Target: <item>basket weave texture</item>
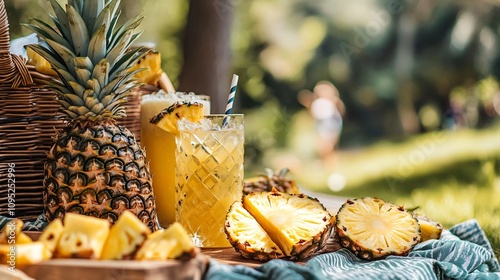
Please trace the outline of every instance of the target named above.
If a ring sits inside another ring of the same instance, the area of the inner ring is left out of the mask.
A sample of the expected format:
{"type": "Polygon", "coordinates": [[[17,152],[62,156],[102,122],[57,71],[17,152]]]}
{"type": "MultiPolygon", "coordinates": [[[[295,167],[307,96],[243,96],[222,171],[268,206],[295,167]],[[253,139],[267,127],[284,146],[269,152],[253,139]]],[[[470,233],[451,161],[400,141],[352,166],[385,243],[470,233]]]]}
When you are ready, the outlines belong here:
{"type": "Polygon", "coordinates": [[[9,53],[10,45],[9,26],[4,1],[0,0],[0,215],[11,217],[16,217],[26,220],[34,219],[43,212],[42,185],[46,153],[52,144],[55,131],[62,130],[66,125],[62,119],[62,113],[58,112],[59,104],[56,100],[56,93],[44,88],[45,81],[51,78],[37,72],[34,67],[26,64],[26,60],[19,56],[9,53]],[[8,194],[15,193],[14,201],[9,205],[8,194]]]}

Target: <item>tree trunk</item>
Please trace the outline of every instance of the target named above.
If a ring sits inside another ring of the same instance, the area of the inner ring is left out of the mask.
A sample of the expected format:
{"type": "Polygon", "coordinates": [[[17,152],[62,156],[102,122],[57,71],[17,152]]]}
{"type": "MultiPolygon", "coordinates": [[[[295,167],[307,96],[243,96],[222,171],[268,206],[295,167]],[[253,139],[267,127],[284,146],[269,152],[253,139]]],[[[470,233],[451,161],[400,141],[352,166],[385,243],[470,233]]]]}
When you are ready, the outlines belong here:
{"type": "Polygon", "coordinates": [[[232,0],[190,0],[190,4],[184,38],[184,64],[179,79],[179,91],[193,92],[210,96],[211,102],[212,113],[223,113],[225,108],[230,87],[231,70],[230,61],[230,34],[232,18],[232,0]]]}

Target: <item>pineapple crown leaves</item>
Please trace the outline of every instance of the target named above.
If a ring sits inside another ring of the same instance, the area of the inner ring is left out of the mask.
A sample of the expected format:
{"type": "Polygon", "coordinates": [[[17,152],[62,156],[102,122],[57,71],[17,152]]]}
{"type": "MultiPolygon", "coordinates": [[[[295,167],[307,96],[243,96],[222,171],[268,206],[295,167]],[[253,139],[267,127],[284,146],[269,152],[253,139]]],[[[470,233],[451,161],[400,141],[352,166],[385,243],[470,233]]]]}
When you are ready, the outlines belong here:
{"type": "Polygon", "coordinates": [[[119,7],[121,0],[69,0],[64,9],[56,0],[49,0],[56,16],[51,16],[54,27],[38,19],[32,19],[31,24],[22,24],[27,28],[36,33],[46,41],[47,45],[28,45],[28,47],[48,61],[61,79],[52,83],[48,86],[56,92],[63,111],[72,121],[84,121],[97,122],[110,120],[125,116],[124,104],[128,93],[131,89],[139,85],[133,76],[144,69],[129,70],[145,53],[141,52],[141,48],[129,49],[132,44],[143,33],[134,31],[143,20],[143,16],[139,15],[120,26],[116,25],[121,14],[119,7]]]}

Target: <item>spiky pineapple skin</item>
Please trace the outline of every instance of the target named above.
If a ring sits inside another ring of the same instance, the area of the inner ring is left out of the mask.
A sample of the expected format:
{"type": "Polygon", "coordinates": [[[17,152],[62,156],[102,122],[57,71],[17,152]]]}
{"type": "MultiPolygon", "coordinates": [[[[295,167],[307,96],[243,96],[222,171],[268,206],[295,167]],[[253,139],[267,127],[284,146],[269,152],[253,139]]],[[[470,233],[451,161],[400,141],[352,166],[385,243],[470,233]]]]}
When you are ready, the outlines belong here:
{"type": "Polygon", "coordinates": [[[89,124],[83,127],[79,125],[69,126],[60,134],[56,136],[54,144],[47,155],[43,194],[45,208],[44,213],[49,223],[57,218],[63,219],[65,214],[70,212],[108,219],[111,223],[115,222],[123,211],[128,209],[138,217],[154,232],[158,227],[156,216],[155,204],[149,168],[145,160],[144,152],[136,142],[134,135],[127,129],[112,122],[106,122],[101,124],[89,124]]]}
{"type": "Polygon", "coordinates": [[[245,195],[256,192],[264,192],[271,191],[273,188],[280,192],[294,194],[300,193],[300,191],[294,180],[289,179],[285,177],[288,172],[287,168],[274,172],[270,169],[266,169],[266,174],[261,174],[260,176],[256,177],[249,178],[244,180],[243,193],[245,195]]]}

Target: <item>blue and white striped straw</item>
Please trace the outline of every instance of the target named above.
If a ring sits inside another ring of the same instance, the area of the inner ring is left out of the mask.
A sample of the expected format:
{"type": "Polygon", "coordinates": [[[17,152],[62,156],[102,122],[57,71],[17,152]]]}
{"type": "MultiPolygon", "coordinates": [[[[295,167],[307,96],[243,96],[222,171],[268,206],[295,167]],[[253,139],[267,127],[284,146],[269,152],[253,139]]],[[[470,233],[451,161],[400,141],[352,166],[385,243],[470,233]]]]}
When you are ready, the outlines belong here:
{"type": "MultiPolygon", "coordinates": [[[[227,103],[225,113],[227,115],[231,114],[234,102],[236,92],[237,88],[238,80],[239,76],[234,74],[233,75],[232,81],[231,83],[230,92],[227,103]]],[[[225,125],[226,127],[229,120],[229,116],[226,116],[223,120],[223,128],[225,125]]]]}
{"type": "Polygon", "coordinates": [[[237,85],[239,76],[234,74],[233,75],[232,81],[231,83],[230,92],[227,103],[226,107],[225,114],[231,114],[231,113],[233,106],[234,101],[237,88],[237,85]]]}

